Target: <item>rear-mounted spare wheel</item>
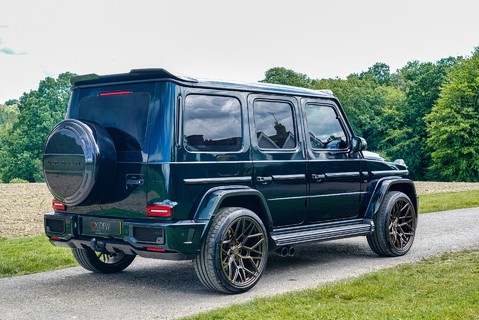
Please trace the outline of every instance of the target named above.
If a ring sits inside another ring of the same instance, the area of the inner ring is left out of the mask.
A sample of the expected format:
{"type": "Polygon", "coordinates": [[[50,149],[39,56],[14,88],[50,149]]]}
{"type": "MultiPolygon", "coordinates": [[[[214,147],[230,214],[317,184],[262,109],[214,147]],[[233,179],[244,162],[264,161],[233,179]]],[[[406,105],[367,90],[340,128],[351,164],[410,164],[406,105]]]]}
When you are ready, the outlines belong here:
{"type": "Polygon", "coordinates": [[[45,145],[43,160],[43,172],[48,187],[55,198],[67,205],[75,205],[88,204],[104,200],[108,191],[108,186],[113,184],[116,170],[116,153],[114,144],[109,134],[103,127],[96,123],[71,119],[67,119],[56,125],[49,135],[45,145]]]}

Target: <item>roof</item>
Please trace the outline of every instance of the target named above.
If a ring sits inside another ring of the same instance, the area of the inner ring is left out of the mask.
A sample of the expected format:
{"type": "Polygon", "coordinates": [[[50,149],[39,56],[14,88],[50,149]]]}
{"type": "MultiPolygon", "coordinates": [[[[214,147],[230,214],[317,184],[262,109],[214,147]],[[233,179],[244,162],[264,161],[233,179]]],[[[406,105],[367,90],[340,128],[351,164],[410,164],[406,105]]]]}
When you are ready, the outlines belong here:
{"type": "Polygon", "coordinates": [[[108,75],[89,74],[80,76],[72,77],[71,82],[72,86],[86,86],[103,84],[108,83],[117,83],[141,81],[166,80],[170,80],[194,86],[213,88],[231,89],[245,91],[254,91],[292,94],[312,96],[333,97],[332,90],[316,90],[304,88],[283,85],[264,83],[254,83],[238,82],[222,80],[218,80],[200,79],[174,74],[162,68],[152,68],[150,69],[134,69],[127,73],[108,75]]]}

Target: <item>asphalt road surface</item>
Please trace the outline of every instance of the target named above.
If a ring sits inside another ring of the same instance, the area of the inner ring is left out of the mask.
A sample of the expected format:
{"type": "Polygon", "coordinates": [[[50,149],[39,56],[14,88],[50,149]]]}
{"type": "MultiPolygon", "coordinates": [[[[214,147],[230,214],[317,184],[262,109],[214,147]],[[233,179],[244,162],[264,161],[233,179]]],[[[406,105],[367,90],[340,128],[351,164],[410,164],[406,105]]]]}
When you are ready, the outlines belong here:
{"type": "Polygon", "coordinates": [[[421,215],[414,245],[408,255],[397,258],[379,258],[369,248],[365,237],[302,245],[296,247],[296,256],[284,258],[274,255],[270,255],[267,268],[260,282],[249,292],[238,295],[225,295],[212,292],[203,287],[196,277],[191,261],[175,262],[137,258],[129,268],[119,274],[107,275],[90,273],[79,267],[56,271],[4,279],[0,279],[0,319],[97,319],[171,319],[250,300],[259,297],[269,296],[295,290],[300,290],[343,279],[360,275],[399,264],[412,263],[443,252],[475,248],[479,248],[479,208],[421,215]]]}

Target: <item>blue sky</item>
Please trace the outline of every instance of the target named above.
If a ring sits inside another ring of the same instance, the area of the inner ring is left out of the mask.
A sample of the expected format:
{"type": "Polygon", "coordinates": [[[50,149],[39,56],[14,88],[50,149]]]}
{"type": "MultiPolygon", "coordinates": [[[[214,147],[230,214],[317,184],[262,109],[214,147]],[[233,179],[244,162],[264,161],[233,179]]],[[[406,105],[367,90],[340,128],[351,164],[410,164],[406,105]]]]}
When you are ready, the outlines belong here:
{"type": "Polygon", "coordinates": [[[277,66],[289,68],[315,78],[344,77],[351,73],[363,71],[376,62],[388,63],[393,71],[413,60],[434,61],[448,56],[469,55],[479,42],[478,2],[470,0],[438,1],[426,0],[404,0],[400,1],[378,0],[295,1],[249,0],[238,1],[214,0],[190,1],[137,0],[133,1],[87,0],[80,1],[62,0],[0,0],[0,103],[20,97],[22,93],[37,88],[40,80],[69,70],[78,74],[94,73],[103,74],[127,72],[131,69],[158,67],[188,75],[207,78],[253,81],[262,80],[267,69],[277,66]]]}

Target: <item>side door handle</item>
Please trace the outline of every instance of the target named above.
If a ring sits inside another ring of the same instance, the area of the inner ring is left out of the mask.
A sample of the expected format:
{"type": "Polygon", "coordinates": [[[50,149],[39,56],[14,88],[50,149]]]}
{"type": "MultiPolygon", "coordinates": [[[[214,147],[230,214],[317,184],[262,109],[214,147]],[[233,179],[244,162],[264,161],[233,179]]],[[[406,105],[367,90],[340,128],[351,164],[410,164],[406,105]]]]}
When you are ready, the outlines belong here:
{"type": "Polygon", "coordinates": [[[266,184],[273,181],[273,177],[269,176],[260,176],[256,178],[257,181],[263,184],[266,184]]]}
{"type": "Polygon", "coordinates": [[[312,174],[311,176],[313,180],[317,181],[321,182],[320,181],[325,179],[326,177],[326,175],[324,174],[312,174]]]}

